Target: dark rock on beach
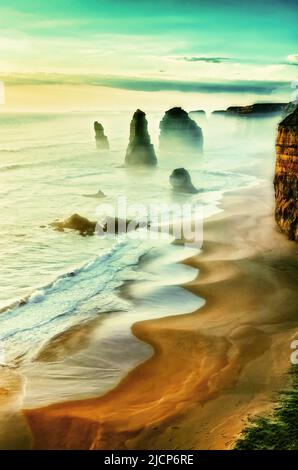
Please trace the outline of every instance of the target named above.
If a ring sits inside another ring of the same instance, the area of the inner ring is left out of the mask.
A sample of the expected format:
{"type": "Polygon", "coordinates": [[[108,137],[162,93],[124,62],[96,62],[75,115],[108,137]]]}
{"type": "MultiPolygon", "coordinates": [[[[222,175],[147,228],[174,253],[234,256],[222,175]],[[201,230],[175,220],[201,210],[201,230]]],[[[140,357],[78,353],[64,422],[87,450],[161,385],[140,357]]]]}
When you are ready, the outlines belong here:
{"type": "Polygon", "coordinates": [[[102,124],[97,121],[94,122],[94,127],[95,135],[96,145],[98,149],[107,150],[109,149],[109,144],[107,136],[104,133],[104,129],[102,125],[102,124]]]}
{"type": "Polygon", "coordinates": [[[191,193],[191,194],[198,193],[199,191],[192,183],[191,178],[188,171],[186,169],[182,168],[178,168],[173,171],[169,178],[171,184],[173,188],[176,192],[191,193]]]}
{"type": "Polygon", "coordinates": [[[153,166],[157,164],[157,160],[155,152],[154,147],[151,143],[150,136],[148,132],[148,124],[146,118],[146,114],[142,111],[138,109],[134,114],[130,124],[130,135],[128,147],[126,152],[125,163],[130,166],[140,166],[144,165],[153,166]]]}
{"type": "Polygon", "coordinates": [[[160,123],[160,131],[159,146],[161,151],[170,152],[174,152],[201,153],[203,148],[203,136],[202,131],[195,121],[190,118],[187,112],[180,107],[174,107],[166,112],[160,123]]]}
{"type": "Polygon", "coordinates": [[[292,113],[283,119],[278,128],[278,132],[276,142],[276,161],[274,182],[275,196],[275,219],[281,230],[287,234],[290,240],[298,240],[298,211],[297,207],[298,195],[298,107],[292,113]]]}

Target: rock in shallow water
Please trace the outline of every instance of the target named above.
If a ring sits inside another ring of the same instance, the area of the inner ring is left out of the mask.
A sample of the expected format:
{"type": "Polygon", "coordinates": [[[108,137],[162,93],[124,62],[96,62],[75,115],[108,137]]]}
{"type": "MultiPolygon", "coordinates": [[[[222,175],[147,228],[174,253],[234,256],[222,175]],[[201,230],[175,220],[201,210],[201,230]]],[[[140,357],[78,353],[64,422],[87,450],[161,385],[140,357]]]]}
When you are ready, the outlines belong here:
{"type": "Polygon", "coordinates": [[[70,229],[79,231],[81,235],[92,235],[95,231],[96,226],[96,222],[91,221],[86,218],[81,216],[78,214],[74,214],[63,221],[55,221],[52,223],[50,225],[59,231],[64,231],[64,229],[70,229]]]}
{"type": "Polygon", "coordinates": [[[108,150],[109,148],[109,144],[107,136],[105,136],[104,131],[102,124],[97,121],[95,121],[94,124],[95,136],[96,144],[97,148],[104,150],[108,150]]]}
{"type": "Polygon", "coordinates": [[[203,136],[201,128],[189,116],[187,112],[180,107],[174,107],[166,112],[160,123],[160,130],[159,147],[161,151],[178,153],[176,152],[201,153],[203,148],[203,136]]]}
{"type": "Polygon", "coordinates": [[[282,231],[286,233],[291,240],[298,240],[298,212],[297,208],[298,192],[298,106],[296,109],[279,124],[276,142],[276,162],[274,182],[275,196],[275,219],[282,231]]]}
{"type": "Polygon", "coordinates": [[[134,114],[130,124],[130,137],[125,159],[125,164],[132,166],[144,165],[153,166],[157,164],[157,160],[153,145],[151,143],[150,137],[148,131],[148,124],[146,118],[146,114],[142,111],[138,109],[134,114]]]}
{"type": "Polygon", "coordinates": [[[64,232],[65,229],[75,230],[79,231],[80,235],[84,236],[89,235],[93,235],[96,231],[99,236],[103,233],[115,234],[114,235],[136,230],[142,227],[148,227],[147,221],[127,220],[116,217],[105,216],[101,222],[92,221],[76,213],[68,218],[62,221],[55,221],[50,224],[55,230],[59,231],[64,232]]]}
{"type": "Polygon", "coordinates": [[[200,192],[199,191],[199,190],[193,186],[189,172],[183,168],[179,168],[174,170],[170,176],[170,182],[174,190],[178,192],[188,193],[192,193],[192,194],[200,192]]]}

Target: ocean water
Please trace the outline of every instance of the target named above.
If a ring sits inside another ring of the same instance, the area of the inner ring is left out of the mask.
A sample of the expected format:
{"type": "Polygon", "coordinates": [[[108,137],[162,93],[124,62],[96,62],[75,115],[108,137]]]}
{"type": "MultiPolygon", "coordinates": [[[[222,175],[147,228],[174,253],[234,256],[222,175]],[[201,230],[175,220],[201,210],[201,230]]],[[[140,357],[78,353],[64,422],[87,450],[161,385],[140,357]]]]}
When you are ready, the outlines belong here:
{"type": "MultiPolygon", "coordinates": [[[[96,236],[85,238],[74,232],[61,233],[53,230],[49,225],[55,219],[63,219],[76,212],[95,221],[98,204],[106,203],[114,205],[119,195],[126,196],[128,203],[198,203],[202,205],[205,219],[218,212],[222,196],[225,192],[260,184],[273,174],[274,130],[278,119],[242,120],[213,117],[197,119],[204,132],[204,156],[174,155],[158,156],[159,164],[156,169],[134,170],[123,166],[126,147],[128,142],[131,113],[100,112],[87,114],[74,112],[69,114],[0,114],[0,202],[2,218],[0,237],[1,268],[0,273],[0,339],[6,362],[16,365],[26,377],[27,385],[24,403],[29,406],[103,393],[113,386],[133,367],[152,353],[151,348],[133,337],[130,326],[136,321],[173,314],[189,313],[203,305],[204,301],[178,286],[195,278],[198,272],[178,262],[195,253],[194,249],[171,245],[171,240],[135,240],[117,236],[102,240],[96,236]],[[59,334],[79,325],[85,325],[92,321],[100,320],[84,350],[58,360],[39,361],[39,353],[59,334]],[[182,166],[189,170],[194,184],[201,191],[194,195],[173,194],[168,179],[173,169],[182,166]],[[110,151],[100,152],[94,145],[93,120],[100,120],[110,141],[110,151]],[[119,289],[129,281],[134,287],[132,296],[123,296],[119,289]],[[101,189],[106,196],[103,201],[85,196],[101,189]]],[[[158,125],[162,115],[158,113],[148,113],[149,131],[158,155],[158,125]]]]}

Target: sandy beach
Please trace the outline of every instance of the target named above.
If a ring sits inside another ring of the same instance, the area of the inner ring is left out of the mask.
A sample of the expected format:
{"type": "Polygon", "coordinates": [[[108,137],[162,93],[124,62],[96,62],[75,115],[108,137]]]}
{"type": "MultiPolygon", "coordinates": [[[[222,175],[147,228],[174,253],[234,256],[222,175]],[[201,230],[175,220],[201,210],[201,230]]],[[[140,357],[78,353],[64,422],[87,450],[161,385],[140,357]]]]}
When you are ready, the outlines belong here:
{"type": "Polygon", "coordinates": [[[264,182],[264,186],[226,194],[221,205],[223,211],[206,222],[204,226],[204,241],[202,253],[184,262],[199,269],[199,277],[184,287],[206,299],[204,307],[190,314],[140,322],[133,325],[133,333],[140,339],[152,345],[155,352],[151,358],[131,371],[117,387],[102,397],[55,405],[38,409],[23,410],[24,417],[31,428],[34,449],[230,449],[250,416],[269,411],[272,407],[278,391],[287,384],[292,340],[297,338],[297,301],[296,290],[298,273],[297,244],[289,241],[276,227],[273,215],[273,193],[271,185],[264,182]]]}
{"type": "MultiPolygon", "coordinates": [[[[92,0],[79,1],[0,0],[0,50],[0,210],[2,218],[0,237],[0,449],[20,457],[44,458],[37,450],[102,450],[107,452],[82,452],[104,464],[178,464],[177,451],[184,455],[180,463],[194,464],[198,450],[225,450],[223,458],[262,458],[252,450],[298,450],[298,209],[298,91],[297,8],[292,0],[260,1],[172,1],[92,0]],[[147,456],[161,451],[163,461],[135,458],[136,450],[148,451],[147,456]],[[130,458],[114,458],[124,450],[130,458]]],[[[211,460],[220,454],[210,452],[211,460]]]]}

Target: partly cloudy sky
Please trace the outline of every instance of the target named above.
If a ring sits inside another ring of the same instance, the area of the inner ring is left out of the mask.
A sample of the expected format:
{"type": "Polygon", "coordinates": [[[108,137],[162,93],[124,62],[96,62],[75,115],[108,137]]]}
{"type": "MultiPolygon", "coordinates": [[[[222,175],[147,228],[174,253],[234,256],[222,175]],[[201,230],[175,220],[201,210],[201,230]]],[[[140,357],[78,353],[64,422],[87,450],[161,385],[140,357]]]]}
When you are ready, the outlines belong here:
{"type": "Polygon", "coordinates": [[[29,89],[40,87],[91,87],[134,91],[140,93],[171,92],[208,94],[235,93],[238,100],[241,93],[281,98],[290,93],[290,83],[297,78],[298,62],[297,9],[296,0],[158,0],[50,0],[0,0],[0,73],[7,90],[7,99],[22,99],[22,93],[17,88],[29,89]]]}

